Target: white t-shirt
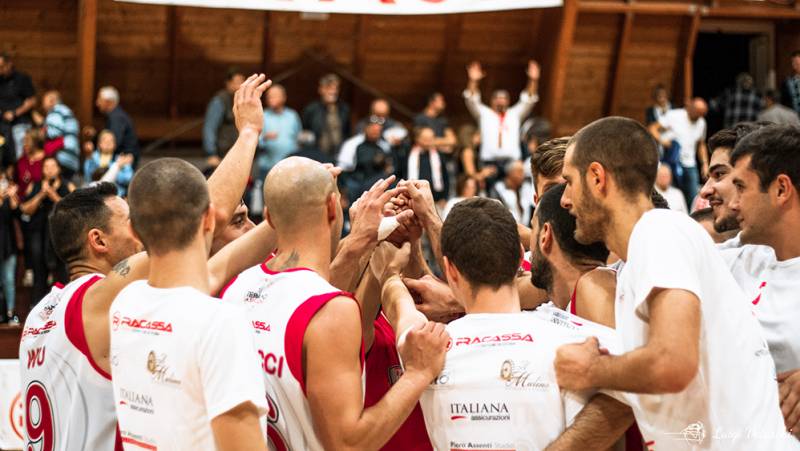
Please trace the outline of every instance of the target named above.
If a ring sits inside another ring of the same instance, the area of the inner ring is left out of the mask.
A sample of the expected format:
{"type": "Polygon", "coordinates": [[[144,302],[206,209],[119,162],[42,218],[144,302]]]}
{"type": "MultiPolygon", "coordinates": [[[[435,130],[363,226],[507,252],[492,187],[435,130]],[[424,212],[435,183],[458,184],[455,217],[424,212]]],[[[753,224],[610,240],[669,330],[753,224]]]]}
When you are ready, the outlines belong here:
{"type": "Polygon", "coordinates": [[[670,209],[684,213],[688,215],[688,210],[685,198],[682,192],[678,189],[672,186],[668,186],[666,190],[662,190],[658,187],[654,187],[656,191],[664,197],[667,202],[670,209]]]}
{"type": "Polygon", "coordinates": [[[216,446],[210,422],[216,417],[243,403],[253,402],[262,417],[267,411],[264,383],[260,375],[260,364],[253,346],[248,324],[240,310],[189,287],[163,289],[151,287],[146,281],[136,281],[123,290],[110,307],[112,379],[122,441],[126,449],[137,450],[150,447],[167,450],[215,450],[216,446]]]}
{"type": "Polygon", "coordinates": [[[531,95],[524,91],[520,95],[518,102],[507,109],[504,114],[499,114],[486,105],[482,104],[480,93],[475,93],[465,90],[463,94],[467,108],[473,116],[479,122],[481,135],[480,161],[489,161],[509,159],[521,160],[520,135],[521,122],[529,113],[538,100],[538,95],[531,95]]]}
{"type": "Polygon", "coordinates": [[[687,216],[670,210],[651,210],[643,215],[634,228],[629,241],[628,259],[618,278],[615,312],[617,329],[626,353],[645,345],[648,341],[650,312],[647,300],[653,290],[660,288],[686,290],[696,295],[700,299],[701,323],[698,373],[686,389],[678,393],[654,395],[623,393],[623,397],[633,408],[637,423],[646,442],[652,442],[655,449],[777,450],[800,449],[800,443],[786,433],[780,409],[774,366],[758,323],[747,300],[731,275],[710,237],[701,226],[687,216]]]}
{"type": "Polygon", "coordinates": [[[533,206],[533,190],[532,185],[528,182],[523,182],[518,192],[508,188],[502,180],[495,182],[494,190],[500,200],[506,207],[510,211],[516,222],[521,224],[528,225],[531,218],[533,206]]]}
{"type": "Polygon", "coordinates": [[[659,124],[670,133],[670,137],[679,143],[681,147],[680,152],[680,162],[683,167],[696,167],[696,154],[698,141],[705,140],[706,130],[706,123],[704,118],[699,118],[692,124],[685,109],[674,109],[668,111],[664,116],[658,119],[659,124]]]}
{"type": "Polygon", "coordinates": [[[483,314],[470,314],[446,325],[451,338],[443,371],[425,391],[420,401],[432,445],[438,450],[542,450],[567,428],[592,394],[561,391],[556,381],[553,361],[557,348],[563,344],[581,342],[590,336],[598,336],[605,347],[618,351],[617,337],[614,331],[552,307],[542,306],[534,312],[483,314]]]}

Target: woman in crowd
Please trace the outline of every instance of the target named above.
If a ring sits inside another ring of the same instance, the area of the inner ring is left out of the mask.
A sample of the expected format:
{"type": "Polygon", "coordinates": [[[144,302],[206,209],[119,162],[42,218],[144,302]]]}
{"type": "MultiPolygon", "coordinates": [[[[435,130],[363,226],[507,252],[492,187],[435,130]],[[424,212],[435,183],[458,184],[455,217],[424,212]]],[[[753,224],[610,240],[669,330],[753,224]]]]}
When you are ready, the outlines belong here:
{"type": "Polygon", "coordinates": [[[42,177],[42,164],[45,157],[44,144],[39,129],[30,129],[25,134],[23,141],[23,149],[24,153],[16,163],[16,181],[20,195],[26,193],[29,185],[41,181],[42,177]]]}
{"type": "Polygon", "coordinates": [[[84,163],[84,183],[88,183],[100,180],[109,181],[116,184],[120,196],[124,197],[134,173],[132,165],[133,161],[133,157],[125,154],[121,154],[116,157],[114,155],[116,144],[115,138],[112,132],[108,130],[103,130],[98,135],[97,144],[98,149],[93,151],[91,155],[84,163]]]}
{"type": "Polygon", "coordinates": [[[18,188],[13,179],[13,165],[0,172],[0,282],[6,305],[5,318],[10,324],[19,325],[19,319],[15,312],[15,288],[17,252],[20,247],[17,238],[17,229],[16,223],[19,212],[19,205],[18,188]]]}

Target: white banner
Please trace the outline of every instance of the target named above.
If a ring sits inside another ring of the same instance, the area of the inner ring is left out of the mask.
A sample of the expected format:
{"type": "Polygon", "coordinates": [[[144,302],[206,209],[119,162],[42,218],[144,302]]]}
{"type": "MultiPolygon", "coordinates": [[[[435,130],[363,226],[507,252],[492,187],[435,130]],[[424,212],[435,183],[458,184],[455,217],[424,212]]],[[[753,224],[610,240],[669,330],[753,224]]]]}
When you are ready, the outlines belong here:
{"type": "Polygon", "coordinates": [[[562,6],[562,0],[116,0],[140,3],[219,8],[232,8],[279,11],[294,11],[314,13],[343,13],[399,15],[444,14],[553,7],[562,6]]]}
{"type": "Polygon", "coordinates": [[[0,359],[0,449],[5,450],[19,450],[23,448],[23,406],[20,394],[20,370],[18,360],[0,359]]]}

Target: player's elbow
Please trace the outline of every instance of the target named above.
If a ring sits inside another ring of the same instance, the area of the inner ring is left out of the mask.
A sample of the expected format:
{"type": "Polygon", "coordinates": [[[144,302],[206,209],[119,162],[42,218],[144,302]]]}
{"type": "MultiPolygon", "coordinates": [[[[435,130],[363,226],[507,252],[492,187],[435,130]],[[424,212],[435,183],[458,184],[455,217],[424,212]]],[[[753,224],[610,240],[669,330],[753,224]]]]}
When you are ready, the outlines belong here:
{"type": "Polygon", "coordinates": [[[677,356],[666,353],[661,353],[652,367],[652,379],[654,392],[661,393],[677,393],[686,389],[696,376],[699,365],[697,358],[689,355],[681,355],[677,356]]]}

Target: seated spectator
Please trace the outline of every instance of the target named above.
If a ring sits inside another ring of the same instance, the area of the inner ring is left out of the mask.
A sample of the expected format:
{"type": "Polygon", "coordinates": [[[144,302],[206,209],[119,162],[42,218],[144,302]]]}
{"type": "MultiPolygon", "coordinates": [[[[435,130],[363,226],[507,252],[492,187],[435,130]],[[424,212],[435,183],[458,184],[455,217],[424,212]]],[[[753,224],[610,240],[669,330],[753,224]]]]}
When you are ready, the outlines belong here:
{"type": "Polygon", "coordinates": [[[9,166],[0,173],[0,284],[5,302],[6,309],[0,313],[5,315],[0,321],[16,325],[20,323],[15,311],[15,280],[17,264],[17,252],[21,247],[21,243],[17,242],[17,222],[19,214],[19,203],[18,188],[12,179],[13,167],[9,166]]]}
{"type": "Polygon", "coordinates": [[[505,175],[503,179],[496,181],[489,196],[502,202],[511,213],[517,223],[528,226],[531,218],[532,208],[533,190],[530,183],[525,181],[523,162],[515,160],[506,164],[504,171],[505,175]]]}
{"type": "Polygon", "coordinates": [[[765,95],[765,109],[758,114],[758,121],[767,122],[771,122],[777,124],[800,126],[800,118],[798,118],[798,114],[792,109],[787,107],[780,103],[780,94],[774,90],[768,90],[765,95]]]}
{"type": "Polygon", "coordinates": [[[54,153],[62,168],[63,176],[68,180],[72,180],[79,170],[80,153],[78,137],[79,129],[78,122],[70,108],[62,103],[60,93],[54,89],[45,93],[42,98],[42,107],[46,114],[44,123],[45,135],[45,149],[48,155],[54,153]]]}
{"type": "Polygon", "coordinates": [[[318,150],[330,156],[335,157],[345,139],[350,136],[350,109],[348,105],[339,99],[341,80],[336,74],[327,74],[320,79],[318,90],[320,96],[319,100],[311,103],[302,111],[302,120],[303,128],[310,130],[314,133],[318,150]]]}
{"type": "Polygon", "coordinates": [[[682,212],[688,214],[687,204],[682,192],[677,188],[672,185],[672,172],[669,166],[665,164],[660,164],[657,171],[657,175],[655,183],[655,190],[666,199],[670,209],[682,212]]]}
{"type": "Polygon", "coordinates": [[[115,155],[116,144],[114,134],[108,130],[102,130],[98,136],[98,147],[84,163],[84,181],[88,183],[102,180],[116,183],[120,197],[126,196],[128,184],[129,185],[134,173],[132,165],[133,157],[128,154],[123,154],[115,155]]]}
{"type": "Polygon", "coordinates": [[[31,294],[32,306],[39,302],[48,292],[48,277],[51,272],[54,280],[63,284],[68,283],[68,276],[64,263],[60,261],[54,253],[50,239],[49,226],[49,215],[54,205],[75,189],[74,185],[62,177],[60,167],[55,157],[46,157],[42,165],[42,180],[33,184],[28,185],[24,202],[20,208],[21,212],[28,217],[25,242],[26,256],[30,261],[33,271],[33,289],[31,294]]]}
{"type": "Polygon", "coordinates": [[[262,182],[271,168],[278,162],[297,150],[298,146],[297,137],[301,129],[300,117],[296,111],[286,106],[286,91],[282,85],[275,84],[265,93],[267,106],[264,112],[264,126],[259,142],[259,152],[257,157],[256,180],[262,182]]]}
{"type": "Polygon", "coordinates": [[[415,130],[414,143],[410,149],[399,154],[397,172],[398,177],[408,180],[427,180],[430,184],[434,200],[443,206],[449,195],[449,176],[445,166],[445,159],[435,146],[435,131],[429,127],[422,127],[415,130]]]}
{"type": "Polygon", "coordinates": [[[23,195],[27,192],[29,185],[41,181],[42,175],[42,162],[46,155],[43,148],[44,144],[38,129],[29,129],[25,134],[23,141],[23,156],[17,161],[16,168],[16,181],[20,194],[23,195]]]}
{"type": "MultiPolygon", "coordinates": [[[[361,133],[353,136],[345,141],[342,145],[337,158],[337,166],[341,167],[346,172],[354,171],[356,166],[356,161],[357,149],[365,140],[365,133],[361,133]]],[[[386,153],[391,152],[391,145],[383,139],[382,132],[383,122],[381,118],[373,117],[367,129],[376,124],[382,129],[378,136],[377,143],[386,153]]]]}
{"type": "Polygon", "coordinates": [[[371,117],[369,122],[364,131],[364,141],[356,147],[355,156],[355,164],[353,172],[347,176],[349,181],[348,188],[351,202],[355,201],[363,192],[367,190],[378,180],[394,174],[394,164],[389,145],[381,137],[383,119],[376,117],[371,117]]]}
{"type": "Polygon", "coordinates": [[[435,145],[438,150],[448,154],[453,152],[457,143],[456,135],[450,126],[448,120],[443,114],[446,107],[446,102],[444,96],[441,92],[435,92],[428,97],[425,109],[414,117],[414,127],[429,127],[433,129],[435,134],[435,145]]]}
{"type": "Polygon", "coordinates": [[[456,196],[449,199],[442,211],[442,219],[445,219],[455,204],[464,200],[478,195],[478,184],[476,180],[462,173],[458,178],[456,184],[456,196]]]}
{"type": "Polygon", "coordinates": [[[357,123],[355,133],[358,134],[363,133],[364,129],[369,122],[370,118],[374,116],[383,119],[383,128],[382,137],[393,145],[399,144],[399,142],[392,142],[389,138],[387,132],[396,129],[400,129],[405,130],[405,128],[401,123],[390,117],[391,111],[391,107],[387,99],[382,98],[378,98],[373,100],[370,106],[370,115],[357,123]]]}

